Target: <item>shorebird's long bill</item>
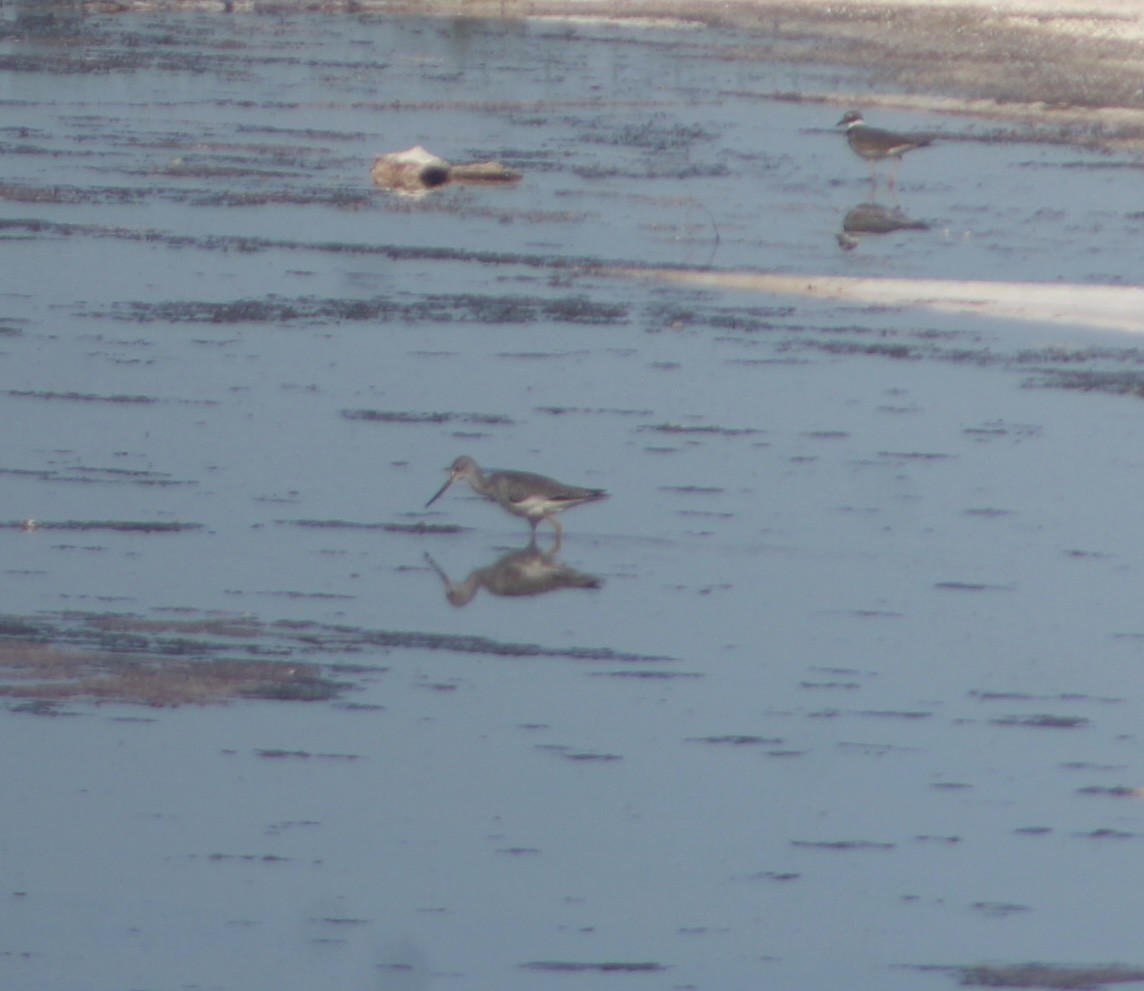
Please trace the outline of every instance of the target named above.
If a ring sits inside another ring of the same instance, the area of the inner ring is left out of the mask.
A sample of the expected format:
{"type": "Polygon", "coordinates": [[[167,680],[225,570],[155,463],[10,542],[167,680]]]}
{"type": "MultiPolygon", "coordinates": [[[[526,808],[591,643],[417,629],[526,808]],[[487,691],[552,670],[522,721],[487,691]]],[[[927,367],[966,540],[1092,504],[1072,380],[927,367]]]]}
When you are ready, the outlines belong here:
{"type": "Polygon", "coordinates": [[[454,478],[451,474],[444,484],[429,501],[425,504],[425,508],[427,508],[433,504],[450,486],[454,482],[454,478]]]}

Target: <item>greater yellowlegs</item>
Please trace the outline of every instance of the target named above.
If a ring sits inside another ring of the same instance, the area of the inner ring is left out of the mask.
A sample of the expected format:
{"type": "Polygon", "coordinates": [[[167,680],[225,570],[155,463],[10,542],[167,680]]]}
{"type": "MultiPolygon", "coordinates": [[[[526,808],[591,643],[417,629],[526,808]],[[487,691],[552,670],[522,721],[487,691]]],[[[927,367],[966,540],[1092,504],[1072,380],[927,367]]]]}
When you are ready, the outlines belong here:
{"type": "Polygon", "coordinates": [[[538,524],[545,519],[552,523],[558,537],[562,535],[562,529],[554,514],[576,505],[606,498],[607,493],[602,490],[569,485],[542,475],[512,470],[495,470],[485,474],[472,457],[459,455],[448,469],[448,478],[442,487],[426,504],[426,509],[434,502],[458,479],[465,479],[478,494],[497,503],[509,513],[527,519],[531,526],[534,538],[538,524]]]}
{"type": "MultiPolygon", "coordinates": [[[[933,137],[921,135],[899,133],[871,126],[865,123],[863,116],[859,111],[850,110],[843,115],[836,126],[844,126],[848,144],[855,154],[871,163],[872,168],[878,162],[888,159],[900,160],[906,152],[932,143],[933,137]]],[[[889,185],[893,187],[893,177],[892,172],[889,178],[889,185]]]]}

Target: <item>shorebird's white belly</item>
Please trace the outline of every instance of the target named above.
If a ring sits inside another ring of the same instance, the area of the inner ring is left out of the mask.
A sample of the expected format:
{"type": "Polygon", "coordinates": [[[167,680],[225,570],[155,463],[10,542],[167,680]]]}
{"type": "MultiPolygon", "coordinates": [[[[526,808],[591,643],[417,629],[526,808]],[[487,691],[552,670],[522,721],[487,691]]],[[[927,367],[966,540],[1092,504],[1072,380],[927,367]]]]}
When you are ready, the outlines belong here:
{"type": "Polygon", "coordinates": [[[539,518],[564,508],[564,504],[542,496],[530,496],[510,504],[511,510],[517,514],[531,518],[539,518]]]}

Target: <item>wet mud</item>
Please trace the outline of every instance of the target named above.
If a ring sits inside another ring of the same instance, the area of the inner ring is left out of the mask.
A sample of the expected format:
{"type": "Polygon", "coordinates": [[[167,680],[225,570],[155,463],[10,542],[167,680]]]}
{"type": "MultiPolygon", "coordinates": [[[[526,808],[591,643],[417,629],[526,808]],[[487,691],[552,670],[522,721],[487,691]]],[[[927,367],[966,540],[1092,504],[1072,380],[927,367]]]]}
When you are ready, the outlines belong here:
{"type": "Polygon", "coordinates": [[[78,617],[69,621],[6,617],[0,624],[0,696],[29,700],[14,707],[14,711],[59,716],[61,704],[87,701],[129,703],[157,706],[216,703],[241,698],[287,701],[331,701],[347,691],[352,683],[337,679],[334,671],[315,664],[282,663],[290,648],[274,632],[229,620],[188,623],[143,623],[109,617],[78,617]],[[272,659],[252,659],[235,655],[268,654],[272,659]]]}
{"type": "MultiPolygon", "coordinates": [[[[535,644],[499,642],[491,639],[422,633],[324,627],[319,624],[269,623],[233,618],[169,621],[110,614],[92,615],[0,617],[0,679],[0,697],[32,701],[13,710],[56,715],[62,702],[113,702],[163,706],[215,703],[244,698],[283,701],[334,701],[360,688],[360,680],[384,674],[385,666],[307,661],[332,654],[376,656],[395,649],[438,650],[498,657],[559,658],[582,661],[632,663],[663,662],[669,658],[637,655],[590,647],[550,648],[535,644]]],[[[573,572],[555,584],[595,588],[599,580],[573,572]]],[[[494,594],[537,594],[499,591],[494,594]]]]}

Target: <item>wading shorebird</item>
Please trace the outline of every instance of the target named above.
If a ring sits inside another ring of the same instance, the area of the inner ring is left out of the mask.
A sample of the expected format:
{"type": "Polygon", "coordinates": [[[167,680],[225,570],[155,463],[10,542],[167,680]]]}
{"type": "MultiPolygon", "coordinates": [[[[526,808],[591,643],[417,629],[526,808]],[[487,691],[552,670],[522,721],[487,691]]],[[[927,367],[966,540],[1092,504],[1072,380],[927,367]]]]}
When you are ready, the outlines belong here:
{"type": "Polygon", "coordinates": [[[513,470],[494,470],[485,475],[472,457],[460,456],[449,466],[447,481],[426,504],[427,509],[458,479],[465,479],[478,494],[487,499],[494,501],[509,513],[527,519],[531,526],[534,540],[538,524],[545,518],[554,526],[558,540],[562,535],[562,528],[554,514],[574,506],[607,498],[606,491],[569,485],[541,475],[513,470]]]}
{"type": "MultiPolygon", "coordinates": [[[[871,164],[871,179],[875,179],[873,170],[877,162],[892,159],[900,160],[906,152],[931,144],[934,138],[922,135],[897,133],[868,125],[859,111],[850,110],[843,115],[836,126],[844,126],[848,143],[853,152],[871,164]]],[[[888,186],[893,187],[894,179],[892,171],[888,179],[888,186]]]]}

